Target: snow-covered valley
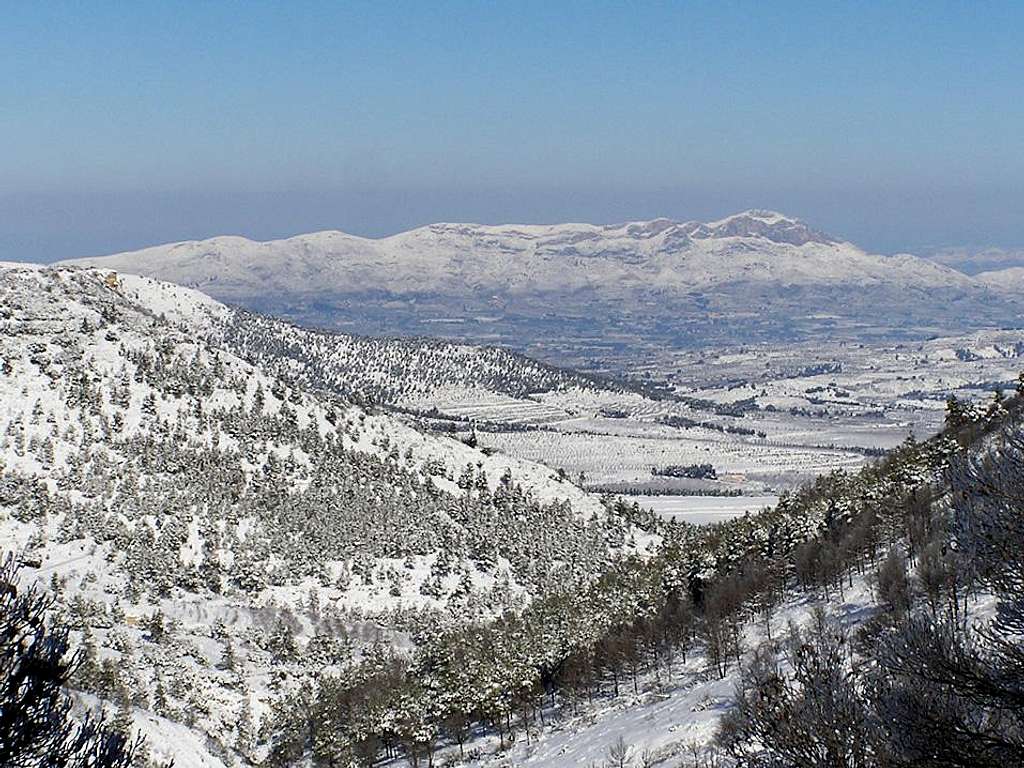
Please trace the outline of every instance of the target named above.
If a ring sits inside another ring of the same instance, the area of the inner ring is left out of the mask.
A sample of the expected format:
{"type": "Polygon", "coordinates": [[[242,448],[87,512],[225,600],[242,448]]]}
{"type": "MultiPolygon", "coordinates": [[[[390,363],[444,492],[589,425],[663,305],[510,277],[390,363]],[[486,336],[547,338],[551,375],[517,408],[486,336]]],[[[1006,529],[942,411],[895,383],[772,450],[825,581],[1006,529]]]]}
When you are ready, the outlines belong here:
{"type": "Polygon", "coordinates": [[[0,768],[1024,768],[1024,111],[1019,105],[1024,3],[502,2],[116,2],[6,3],[0,28],[0,768]]]}
{"type": "MultiPolygon", "coordinates": [[[[53,596],[53,618],[67,626],[83,661],[72,682],[79,709],[106,709],[121,728],[136,728],[147,737],[147,759],[195,768],[340,761],[346,765],[452,763],[483,766],[703,765],[724,759],[719,736],[756,649],[799,626],[813,626],[816,605],[854,637],[891,613],[881,573],[892,552],[907,546],[919,571],[926,555],[889,520],[913,513],[915,495],[942,485],[955,440],[916,441],[950,424],[949,397],[963,426],[987,430],[1019,405],[1015,369],[1023,343],[1016,332],[989,331],[916,343],[805,348],[781,345],[702,352],[617,379],[576,373],[498,349],[428,340],[373,339],[309,330],[227,307],[192,289],[107,270],[0,266],[0,537],[21,564],[21,578],[53,596]]],[[[992,602],[979,593],[970,597],[971,616],[990,616],[992,602]]],[[[928,575],[913,572],[917,600],[925,601],[928,575]]]]}

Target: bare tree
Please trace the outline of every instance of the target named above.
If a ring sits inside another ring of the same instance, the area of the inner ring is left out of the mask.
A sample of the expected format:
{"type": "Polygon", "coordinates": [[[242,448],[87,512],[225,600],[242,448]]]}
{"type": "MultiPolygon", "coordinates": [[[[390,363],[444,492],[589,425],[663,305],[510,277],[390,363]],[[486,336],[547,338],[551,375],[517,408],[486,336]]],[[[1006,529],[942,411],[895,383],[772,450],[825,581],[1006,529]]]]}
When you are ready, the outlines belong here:
{"type": "Polygon", "coordinates": [[[742,672],[736,695],[736,706],[723,718],[717,741],[740,767],[759,768],[763,766],[789,766],[805,768],[868,768],[872,755],[879,754],[872,743],[868,716],[859,693],[861,685],[851,661],[846,636],[819,611],[807,631],[793,627],[782,649],[767,644],[757,650],[742,672]]]}

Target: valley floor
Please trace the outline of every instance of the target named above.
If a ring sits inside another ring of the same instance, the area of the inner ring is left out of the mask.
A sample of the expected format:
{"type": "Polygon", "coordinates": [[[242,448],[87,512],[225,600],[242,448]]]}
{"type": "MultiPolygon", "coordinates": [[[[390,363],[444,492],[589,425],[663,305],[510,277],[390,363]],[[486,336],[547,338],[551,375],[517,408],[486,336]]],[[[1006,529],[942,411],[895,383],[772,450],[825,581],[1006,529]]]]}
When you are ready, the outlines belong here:
{"type": "Polygon", "coordinates": [[[696,524],[704,524],[722,521],[746,514],[754,514],[777,503],[780,497],[772,495],[726,497],[681,495],[679,496],[666,495],[645,497],[624,497],[628,500],[635,501],[642,507],[652,510],[661,517],[696,524]]]}
{"type": "Polygon", "coordinates": [[[1015,389],[1024,349],[1024,331],[996,330],[919,342],[786,344],[761,344],[695,351],[662,350],[641,363],[625,360],[616,373],[666,393],[658,400],[633,392],[555,391],[518,398],[462,390],[438,391],[411,406],[435,409],[458,420],[456,425],[467,434],[472,423],[483,425],[476,438],[486,448],[562,470],[591,489],[629,494],[739,493],[752,496],[770,496],[837,469],[853,470],[909,437],[931,435],[941,428],[950,395],[985,409],[998,389],[1009,395],[1015,389]],[[716,471],[714,479],[690,480],[653,476],[652,470],[709,463],[716,471]]]}

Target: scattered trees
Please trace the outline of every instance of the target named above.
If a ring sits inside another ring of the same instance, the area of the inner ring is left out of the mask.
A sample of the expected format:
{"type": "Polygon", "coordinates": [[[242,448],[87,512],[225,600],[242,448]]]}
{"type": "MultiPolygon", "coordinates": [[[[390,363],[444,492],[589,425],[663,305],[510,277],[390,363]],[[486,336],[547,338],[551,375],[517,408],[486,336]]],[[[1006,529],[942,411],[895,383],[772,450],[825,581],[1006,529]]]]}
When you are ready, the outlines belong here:
{"type": "Polygon", "coordinates": [[[996,767],[1024,764],[1024,513],[1024,428],[1012,425],[979,451],[952,454],[948,468],[949,508],[911,498],[906,507],[906,541],[912,541],[916,531],[927,530],[928,544],[918,544],[917,589],[902,552],[893,545],[878,571],[876,582],[882,612],[854,636],[819,613],[808,630],[792,629],[783,644],[765,644],[743,668],[735,709],[724,718],[717,740],[739,767],[779,766],[996,767]],[[960,595],[985,589],[999,599],[992,622],[966,620],[960,595]]]}

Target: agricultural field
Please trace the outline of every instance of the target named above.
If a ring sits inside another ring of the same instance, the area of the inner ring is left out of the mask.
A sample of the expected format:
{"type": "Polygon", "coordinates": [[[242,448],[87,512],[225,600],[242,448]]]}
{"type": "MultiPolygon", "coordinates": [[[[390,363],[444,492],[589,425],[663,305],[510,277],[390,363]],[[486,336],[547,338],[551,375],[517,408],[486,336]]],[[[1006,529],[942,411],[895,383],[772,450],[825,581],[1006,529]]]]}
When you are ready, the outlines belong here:
{"type": "Polygon", "coordinates": [[[680,430],[678,435],[649,436],[602,431],[594,421],[588,421],[588,431],[575,431],[572,424],[558,425],[556,429],[521,432],[481,433],[478,437],[480,444],[518,458],[544,463],[556,469],[563,469],[574,479],[582,472],[586,486],[623,484],[623,491],[631,485],[638,491],[665,490],[714,490],[766,493],[838,467],[853,469],[861,465],[865,457],[861,454],[836,450],[774,446],[768,441],[720,436],[701,430],[691,436],[680,430]],[[712,464],[718,478],[711,480],[681,478],[673,485],[655,477],[653,471],[664,467],[712,464]]]}
{"type": "Polygon", "coordinates": [[[989,409],[997,392],[1013,393],[1024,364],[1024,331],[987,331],[920,342],[884,343],[776,344],[665,353],[643,364],[625,364],[617,373],[622,380],[642,383],[638,391],[588,391],[570,388],[521,398],[480,396],[464,392],[440,393],[431,406],[459,421],[461,430],[475,429],[480,446],[561,470],[590,489],[624,494],[668,516],[691,515],[705,521],[755,508],[748,499],[737,502],[730,497],[771,497],[818,475],[835,470],[853,470],[912,436],[923,437],[936,431],[944,421],[947,398],[953,396],[989,409]],[[713,473],[694,469],[710,464],[713,473]]]}
{"type": "Polygon", "coordinates": [[[729,497],[699,496],[691,495],[660,495],[641,498],[637,500],[643,506],[650,509],[662,517],[695,524],[703,524],[719,522],[747,514],[755,514],[768,507],[774,506],[778,501],[779,497],[775,495],[744,495],[729,497]]]}

